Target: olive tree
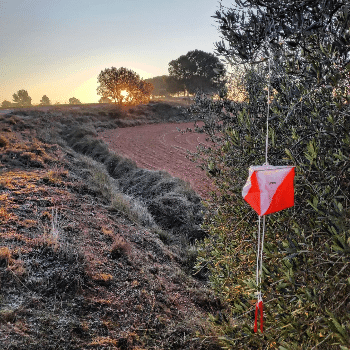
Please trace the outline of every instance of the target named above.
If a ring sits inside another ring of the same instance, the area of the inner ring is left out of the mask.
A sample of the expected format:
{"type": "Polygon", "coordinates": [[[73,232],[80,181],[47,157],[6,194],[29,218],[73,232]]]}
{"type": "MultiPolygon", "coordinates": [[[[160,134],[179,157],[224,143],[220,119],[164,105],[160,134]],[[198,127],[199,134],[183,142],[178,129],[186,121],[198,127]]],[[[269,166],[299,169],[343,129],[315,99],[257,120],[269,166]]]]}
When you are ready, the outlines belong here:
{"type": "Polygon", "coordinates": [[[238,101],[224,97],[216,101],[198,93],[190,110],[193,116],[204,121],[203,131],[214,141],[215,147],[200,150],[196,157],[201,156],[202,166],[218,187],[207,206],[212,209],[204,227],[210,235],[200,247],[197,269],[209,268],[211,284],[217,292],[231,307],[230,322],[222,324],[223,342],[232,348],[239,349],[275,348],[280,349],[347,349],[350,344],[350,279],[350,204],[349,200],[350,150],[349,119],[350,26],[349,5],[347,1],[296,1],[248,0],[236,2],[236,6],[225,10],[222,6],[215,14],[223,39],[216,46],[217,54],[225,57],[229,65],[241,68],[241,80],[236,80],[237,91],[244,90],[247,98],[238,101]],[[266,244],[264,250],[264,270],[261,288],[264,301],[265,330],[263,335],[253,333],[256,282],[255,278],[257,215],[242,198],[242,189],[247,178],[249,166],[263,164],[265,160],[266,120],[268,116],[269,122],[268,162],[275,165],[296,165],[295,194],[295,207],[267,216],[266,244]]]}

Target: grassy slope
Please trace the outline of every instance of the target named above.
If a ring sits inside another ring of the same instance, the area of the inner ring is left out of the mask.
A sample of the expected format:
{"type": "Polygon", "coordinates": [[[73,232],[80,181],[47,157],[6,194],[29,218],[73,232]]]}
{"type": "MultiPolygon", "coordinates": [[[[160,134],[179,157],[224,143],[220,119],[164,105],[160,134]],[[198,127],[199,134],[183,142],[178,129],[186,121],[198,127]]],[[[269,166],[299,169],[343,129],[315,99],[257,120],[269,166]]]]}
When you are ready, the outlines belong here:
{"type": "MultiPolygon", "coordinates": [[[[208,312],[219,318],[223,307],[204,282],[193,278],[189,272],[194,256],[186,236],[181,237],[181,232],[162,228],[149,212],[149,204],[118,192],[119,181],[94,152],[95,161],[80,153],[91,153],[91,139],[81,140],[84,135],[92,136],[98,130],[168,120],[184,120],[186,115],[179,116],[179,109],[163,103],[117,110],[113,106],[80,106],[75,112],[56,107],[44,112],[38,108],[18,109],[11,115],[0,116],[0,313],[0,342],[3,349],[218,349],[214,328],[208,321],[208,312]]],[[[177,194],[184,194],[185,185],[177,182],[175,188],[177,194]]],[[[133,173],[140,174],[140,169],[132,168],[133,173]]],[[[191,224],[184,220],[183,225],[191,224]]]]}

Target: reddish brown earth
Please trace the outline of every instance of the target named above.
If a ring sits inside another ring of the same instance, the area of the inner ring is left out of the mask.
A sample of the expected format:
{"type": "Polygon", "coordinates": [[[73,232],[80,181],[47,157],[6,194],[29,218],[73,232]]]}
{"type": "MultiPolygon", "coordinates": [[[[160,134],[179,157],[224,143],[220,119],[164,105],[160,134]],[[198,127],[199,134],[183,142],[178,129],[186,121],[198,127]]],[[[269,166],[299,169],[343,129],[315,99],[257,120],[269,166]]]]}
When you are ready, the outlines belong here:
{"type": "Polygon", "coordinates": [[[210,180],[204,171],[199,168],[197,164],[191,161],[188,157],[188,151],[195,152],[198,145],[210,145],[206,138],[206,134],[202,134],[191,132],[182,133],[177,129],[184,130],[188,128],[194,130],[194,122],[188,123],[172,123],[143,125],[131,127],[112,129],[99,133],[99,137],[108,145],[110,149],[130,159],[134,160],[139,167],[154,170],[164,170],[173,176],[180,178],[190,183],[191,187],[204,198],[208,197],[208,192],[213,186],[210,180]]]}

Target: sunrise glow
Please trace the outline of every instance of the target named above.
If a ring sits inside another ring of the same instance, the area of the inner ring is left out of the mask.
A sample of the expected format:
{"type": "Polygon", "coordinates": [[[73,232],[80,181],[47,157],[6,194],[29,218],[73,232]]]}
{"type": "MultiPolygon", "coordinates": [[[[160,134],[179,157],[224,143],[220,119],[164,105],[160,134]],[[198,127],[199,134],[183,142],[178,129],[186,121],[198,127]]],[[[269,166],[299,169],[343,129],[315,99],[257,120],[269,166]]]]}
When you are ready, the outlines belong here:
{"type": "Polygon", "coordinates": [[[126,90],[122,90],[121,93],[121,94],[123,97],[127,97],[129,95],[127,91],[126,90]]]}

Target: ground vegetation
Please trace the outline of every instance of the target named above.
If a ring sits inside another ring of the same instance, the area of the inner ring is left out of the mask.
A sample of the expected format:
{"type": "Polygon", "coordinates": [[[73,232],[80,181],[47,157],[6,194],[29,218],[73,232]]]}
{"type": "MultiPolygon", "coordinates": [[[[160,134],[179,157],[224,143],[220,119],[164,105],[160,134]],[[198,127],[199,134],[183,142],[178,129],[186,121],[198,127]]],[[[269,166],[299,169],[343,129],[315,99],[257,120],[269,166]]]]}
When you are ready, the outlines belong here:
{"type": "MultiPolygon", "coordinates": [[[[209,316],[221,322],[223,305],[208,288],[203,274],[200,278],[192,276],[196,250],[193,244],[188,243],[185,232],[191,232],[192,223],[185,212],[188,208],[179,208],[179,213],[169,204],[175,195],[176,204],[187,205],[190,210],[201,207],[197,196],[181,182],[161,172],[145,172],[126,159],[109,152],[107,145],[96,139],[97,131],[149,122],[162,122],[167,116],[165,104],[158,102],[150,106],[155,112],[145,120],[130,112],[131,108],[117,108],[107,105],[61,106],[18,108],[10,114],[0,116],[0,196],[1,200],[0,215],[0,321],[1,347],[5,349],[143,349],[219,349],[215,329],[208,321],[209,316]],[[167,230],[168,221],[162,222],[157,215],[158,199],[169,197],[168,208],[174,211],[174,220],[181,223],[183,231],[167,230]],[[141,190],[141,178],[147,180],[154,192],[141,190]],[[153,204],[155,214],[151,213],[148,202],[153,204]]],[[[174,106],[168,105],[168,110],[172,111],[174,106]]]]}

